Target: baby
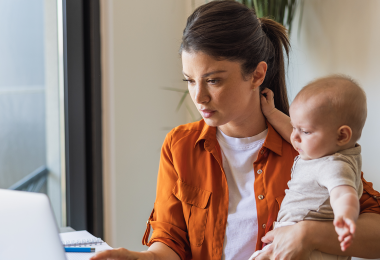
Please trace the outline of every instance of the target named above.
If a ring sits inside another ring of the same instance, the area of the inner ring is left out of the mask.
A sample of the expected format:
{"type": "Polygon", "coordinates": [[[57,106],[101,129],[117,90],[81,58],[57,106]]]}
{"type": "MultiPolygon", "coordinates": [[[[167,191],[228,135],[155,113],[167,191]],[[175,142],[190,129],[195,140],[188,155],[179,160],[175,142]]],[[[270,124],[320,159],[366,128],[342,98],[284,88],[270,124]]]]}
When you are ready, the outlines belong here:
{"type": "MultiPolygon", "coordinates": [[[[294,162],[292,169],[291,178],[275,224],[274,228],[294,224],[303,220],[316,220],[323,221],[332,220],[340,242],[342,251],[346,250],[352,242],[359,213],[359,200],[363,191],[361,176],[361,147],[356,143],[361,135],[367,114],[366,99],[365,92],[359,87],[357,83],[348,77],[339,75],[335,75],[324,78],[320,78],[304,87],[297,95],[290,107],[290,116],[291,126],[289,126],[289,118],[274,107],[273,94],[268,88],[262,92],[267,94],[261,100],[263,113],[274,127],[299,153],[294,162]]],[[[350,257],[336,256],[323,253],[319,251],[313,251],[309,259],[350,259],[350,257]]],[[[250,259],[254,259],[259,253],[272,245],[267,245],[263,250],[255,252],[250,259]]]]}

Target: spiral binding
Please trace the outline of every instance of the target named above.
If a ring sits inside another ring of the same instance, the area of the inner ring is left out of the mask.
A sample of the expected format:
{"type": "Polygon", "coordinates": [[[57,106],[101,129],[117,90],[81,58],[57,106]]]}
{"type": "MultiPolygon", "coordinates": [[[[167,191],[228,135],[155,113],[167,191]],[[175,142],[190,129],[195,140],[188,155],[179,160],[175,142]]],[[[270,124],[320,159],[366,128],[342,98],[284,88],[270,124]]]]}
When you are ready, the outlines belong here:
{"type": "Polygon", "coordinates": [[[63,245],[66,247],[78,247],[83,246],[96,245],[100,245],[105,242],[100,238],[95,238],[93,239],[89,239],[77,240],[73,240],[63,241],[63,245]]]}

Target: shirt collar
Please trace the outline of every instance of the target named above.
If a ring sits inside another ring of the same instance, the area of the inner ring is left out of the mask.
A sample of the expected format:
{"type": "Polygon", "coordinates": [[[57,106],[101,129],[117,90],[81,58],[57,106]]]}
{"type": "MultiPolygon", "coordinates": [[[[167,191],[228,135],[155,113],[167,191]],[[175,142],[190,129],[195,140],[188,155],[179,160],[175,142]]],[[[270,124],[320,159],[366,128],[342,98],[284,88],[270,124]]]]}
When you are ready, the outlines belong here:
{"type": "Polygon", "coordinates": [[[266,138],[263,144],[263,147],[265,147],[269,149],[280,156],[282,156],[282,149],[283,139],[269,123],[268,120],[266,123],[268,127],[268,133],[266,138]]]}
{"type": "Polygon", "coordinates": [[[344,155],[360,155],[361,153],[361,146],[357,143],[356,142],[355,147],[351,148],[350,148],[336,152],[344,155]]]}
{"type": "MultiPolygon", "coordinates": [[[[200,135],[196,142],[195,141],[194,148],[198,143],[202,143],[200,141],[204,140],[203,144],[205,149],[210,152],[214,149],[216,142],[217,144],[216,133],[216,127],[212,127],[206,124],[202,118],[201,123],[202,125],[203,123],[203,127],[200,135]]],[[[268,120],[266,123],[268,127],[268,133],[266,138],[263,144],[263,147],[265,147],[277,154],[281,156],[282,154],[282,145],[283,139],[269,123],[268,120]]]]}
{"type": "Polygon", "coordinates": [[[202,118],[201,123],[202,125],[203,123],[203,128],[201,133],[199,137],[195,143],[194,147],[203,140],[204,140],[203,144],[205,149],[210,152],[213,150],[217,141],[216,136],[216,132],[217,128],[216,127],[212,127],[206,124],[202,118]]]}

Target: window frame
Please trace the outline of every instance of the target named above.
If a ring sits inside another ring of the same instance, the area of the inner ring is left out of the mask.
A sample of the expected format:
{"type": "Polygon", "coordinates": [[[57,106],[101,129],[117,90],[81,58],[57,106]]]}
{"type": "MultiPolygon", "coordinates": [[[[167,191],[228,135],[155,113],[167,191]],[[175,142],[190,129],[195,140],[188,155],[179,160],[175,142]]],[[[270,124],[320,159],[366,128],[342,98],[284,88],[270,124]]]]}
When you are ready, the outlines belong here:
{"type": "Polygon", "coordinates": [[[64,93],[65,115],[66,196],[67,225],[77,230],[85,229],[97,237],[104,237],[103,220],[102,154],[101,111],[101,71],[100,48],[100,5],[99,0],[62,0],[63,10],[63,42],[64,64],[64,93]]]}

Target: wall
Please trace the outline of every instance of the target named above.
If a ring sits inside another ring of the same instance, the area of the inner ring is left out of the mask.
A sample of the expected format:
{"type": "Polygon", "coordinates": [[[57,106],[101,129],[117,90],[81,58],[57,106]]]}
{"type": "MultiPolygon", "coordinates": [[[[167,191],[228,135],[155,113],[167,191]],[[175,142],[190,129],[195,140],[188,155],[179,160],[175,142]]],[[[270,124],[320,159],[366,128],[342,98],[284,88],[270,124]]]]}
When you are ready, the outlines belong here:
{"type": "Polygon", "coordinates": [[[132,250],[146,250],[141,244],[142,237],[145,231],[146,222],[152,210],[155,197],[157,172],[161,145],[168,131],[175,126],[185,123],[185,110],[175,111],[181,95],[179,93],[163,90],[164,87],[179,88],[185,88],[186,84],[182,83],[181,63],[178,51],[185,22],[186,2],[176,0],[146,1],[101,0],[102,36],[102,69],[103,99],[104,173],[106,241],[113,247],[126,247],[132,250]]]}

